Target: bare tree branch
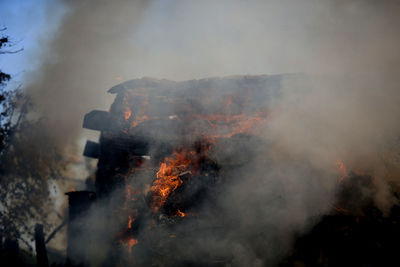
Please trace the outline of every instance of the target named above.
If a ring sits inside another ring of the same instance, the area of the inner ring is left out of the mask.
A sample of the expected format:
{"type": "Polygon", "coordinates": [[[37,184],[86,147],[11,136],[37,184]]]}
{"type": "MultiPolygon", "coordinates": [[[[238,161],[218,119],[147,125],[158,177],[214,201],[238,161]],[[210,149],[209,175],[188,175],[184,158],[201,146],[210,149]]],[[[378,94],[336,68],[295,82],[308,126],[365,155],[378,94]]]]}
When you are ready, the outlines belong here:
{"type": "Polygon", "coordinates": [[[55,228],[53,232],[49,235],[45,242],[46,244],[54,237],[56,233],[60,230],[67,224],[68,220],[66,218],[59,226],[55,228]]]}
{"type": "Polygon", "coordinates": [[[0,54],[13,54],[18,53],[24,50],[24,48],[21,48],[21,49],[13,51],[0,51],[0,54]]]}

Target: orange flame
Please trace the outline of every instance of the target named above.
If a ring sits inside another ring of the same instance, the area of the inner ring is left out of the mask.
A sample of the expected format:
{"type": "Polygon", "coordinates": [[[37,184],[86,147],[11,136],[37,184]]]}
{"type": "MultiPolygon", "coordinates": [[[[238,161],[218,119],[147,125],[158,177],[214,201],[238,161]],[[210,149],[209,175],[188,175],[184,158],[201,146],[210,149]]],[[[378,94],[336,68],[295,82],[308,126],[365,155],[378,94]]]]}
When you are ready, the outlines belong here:
{"type": "Polygon", "coordinates": [[[336,164],[342,174],[342,176],[338,179],[339,183],[343,181],[344,178],[348,176],[348,172],[346,167],[342,161],[338,160],[337,159],[336,164]]]}
{"type": "Polygon", "coordinates": [[[151,119],[146,114],[146,110],[148,106],[148,97],[147,93],[142,95],[143,96],[147,99],[143,100],[138,110],[134,110],[134,112],[130,109],[129,104],[129,100],[127,97],[124,101],[124,105],[125,107],[124,116],[125,120],[130,123],[131,122],[131,126],[134,127],[145,121],[151,119]]]}
{"type": "Polygon", "coordinates": [[[146,115],[146,110],[148,106],[149,102],[148,101],[148,95],[146,95],[147,99],[143,101],[139,109],[135,114],[135,119],[132,124],[132,127],[136,127],[139,124],[145,121],[150,119],[149,116],[146,115]]]}
{"type": "MultiPolygon", "coordinates": [[[[239,103],[240,99],[234,96],[229,95],[225,97],[225,103],[220,106],[214,114],[206,113],[198,114],[194,109],[189,106],[183,106],[182,112],[169,116],[170,119],[175,119],[185,121],[199,120],[203,123],[196,124],[202,128],[196,128],[194,134],[207,140],[207,145],[211,146],[215,142],[217,138],[229,138],[238,134],[251,133],[258,128],[255,127],[266,122],[267,112],[266,108],[251,111],[243,109],[243,105],[239,103]]],[[[155,179],[151,187],[153,197],[151,207],[154,211],[158,211],[163,205],[167,199],[183,182],[181,178],[183,174],[190,173],[197,170],[200,164],[196,159],[196,150],[191,151],[185,150],[175,151],[172,156],[166,158],[161,162],[155,179]]],[[[125,113],[125,118],[132,127],[136,127],[145,121],[163,117],[150,117],[148,112],[149,100],[149,94],[141,89],[136,92],[132,92],[126,97],[125,106],[128,107],[128,102],[134,101],[132,106],[139,108],[127,109],[125,113]]],[[[176,216],[184,217],[185,213],[178,211],[176,216]]],[[[129,199],[134,199],[129,191],[129,199]]],[[[197,155],[200,157],[205,155],[197,155]]]]}
{"type": "MultiPolygon", "coordinates": [[[[176,119],[191,120],[196,119],[205,120],[207,123],[206,129],[202,129],[200,133],[201,133],[212,138],[228,138],[237,134],[247,133],[253,131],[256,125],[266,122],[267,109],[265,108],[250,112],[239,111],[237,110],[233,111],[233,102],[235,98],[234,94],[226,97],[225,100],[219,111],[213,114],[202,114],[194,113],[195,111],[189,107],[187,108],[186,112],[179,115],[172,115],[168,117],[171,119],[176,119]],[[215,132],[210,134],[209,130],[215,132]]],[[[125,100],[126,111],[125,112],[125,120],[130,120],[131,127],[135,127],[144,122],[145,121],[152,119],[148,114],[149,98],[149,94],[145,92],[131,92],[129,96],[125,100]],[[131,111],[128,103],[132,100],[139,101],[141,103],[138,109],[131,111]]]]}
{"type": "Polygon", "coordinates": [[[132,247],[138,244],[138,240],[134,238],[134,237],[131,230],[132,229],[132,225],[134,221],[134,218],[130,216],[129,217],[128,225],[125,231],[120,233],[122,237],[121,240],[125,246],[127,246],[129,252],[132,252],[132,247]],[[128,238],[122,236],[126,235],[124,234],[128,235],[128,238]]]}
{"type": "Polygon", "coordinates": [[[130,216],[129,215],[128,229],[131,229],[132,228],[132,224],[134,221],[134,219],[130,216]]]}
{"type": "Polygon", "coordinates": [[[183,212],[182,212],[178,209],[176,216],[183,217],[185,217],[187,215],[183,212]]]}
{"type": "Polygon", "coordinates": [[[138,240],[133,237],[129,238],[129,239],[127,243],[129,253],[133,252],[132,251],[133,246],[137,245],[138,244],[138,240]]]}
{"type": "Polygon", "coordinates": [[[131,248],[138,243],[138,240],[134,238],[130,238],[128,244],[130,248],[131,248]]]}
{"type": "Polygon", "coordinates": [[[266,111],[258,111],[253,114],[247,114],[229,115],[223,114],[199,115],[194,116],[198,119],[203,119],[207,121],[209,129],[202,134],[211,138],[229,138],[237,134],[250,133],[254,130],[256,126],[267,122],[266,115],[267,115],[266,111]],[[212,130],[211,134],[209,130],[212,130]]]}
{"type": "Polygon", "coordinates": [[[132,111],[128,108],[127,108],[124,113],[124,116],[125,120],[129,120],[132,114],[132,111]]]}
{"type": "Polygon", "coordinates": [[[172,157],[166,157],[164,161],[160,165],[159,171],[157,173],[156,177],[157,177],[152,186],[151,189],[153,193],[153,201],[152,206],[153,210],[157,211],[164,203],[169,195],[180,186],[183,182],[180,177],[183,173],[190,173],[190,166],[192,162],[192,158],[196,153],[193,151],[183,151],[179,152],[175,151],[172,157]]]}
{"type": "Polygon", "coordinates": [[[141,123],[145,121],[151,119],[146,115],[142,115],[144,116],[136,116],[134,121],[132,123],[132,127],[135,127],[141,123]]]}

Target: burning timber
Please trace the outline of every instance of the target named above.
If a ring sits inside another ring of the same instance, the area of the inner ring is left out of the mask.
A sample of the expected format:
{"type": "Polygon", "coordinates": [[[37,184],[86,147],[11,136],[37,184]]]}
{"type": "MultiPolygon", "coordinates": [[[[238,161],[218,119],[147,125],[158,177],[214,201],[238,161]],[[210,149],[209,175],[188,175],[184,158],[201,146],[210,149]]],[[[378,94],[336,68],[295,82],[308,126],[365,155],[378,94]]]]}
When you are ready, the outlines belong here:
{"type": "Polygon", "coordinates": [[[223,265],[230,261],[230,255],[219,255],[202,258],[193,251],[187,250],[187,257],[177,261],[171,254],[171,248],[194,242],[196,236],[191,236],[189,232],[202,232],[206,235],[220,234],[223,227],[223,221],[211,226],[198,223],[198,229],[185,230],[185,222],[199,220],[200,216],[213,216],[213,214],[202,215],[202,207],[206,204],[212,206],[225,179],[221,173],[221,165],[231,165],[233,169],[251,159],[251,145],[257,141],[257,133],[267,120],[271,104],[269,100],[279,97],[282,78],[286,75],[265,75],[261,76],[235,76],[224,78],[214,78],[181,82],[145,78],[125,82],[110,89],[109,93],[116,94],[116,98],[109,111],[91,111],[84,118],[83,127],[101,132],[99,143],[88,141],[84,150],[84,155],[93,158],[98,158],[98,167],[94,190],[97,196],[97,202],[107,206],[109,213],[114,215],[103,224],[104,229],[113,229],[105,234],[114,244],[105,260],[107,265],[118,261],[127,264],[124,260],[145,266],[150,265],[188,265],[192,261],[218,265],[223,265]],[[230,151],[222,148],[235,145],[241,149],[241,155],[235,150],[230,151]],[[121,251],[125,251],[126,259],[120,259],[121,251]]]}
{"type": "MultiPolygon", "coordinates": [[[[87,141],[84,151],[85,156],[99,160],[94,185],[85,191],[67,193],[70,205],[69,214],[67,266],[241,266],[234,260],[235,244],[216,242],[220,240],[250,241],[257,257],[263,257],[271,242],[264,228],[268,226],[268,221],[260,228],[253,229],[250,223],[243,232],[235,231],[242,227],[235,216],[220,216],[221,207],[216,200],[223,195],[232,173],[246,179],[246,165],[254,159],[256,154],[267,151],[270,145],[259,136],[275,107],[273,101],[280,98],[283,80],[299,79],[299,75],[262,75],[204,79],[180,82],[147,78],[132,80],[110,88],[109,93],[117,95],[109,111],[93,110],[84,116],[83,127],[100,132],[99,142],[87,141]]],[[[393,248],[393,238],[399,236],[396,224],[400,223],[398,207],[394,208],[388,218],[384,218],[363,193],[372,189],[370,177],[349,172],[341,161],[339,170],[344,170],[340,181],[341,185],[337,203],[333,203],[332,212],[313,228],[309,234],[301,236],[295,243],[294,248],[288,255],[281,255],[281,266],[296,266],[303,263],[309,266],[346,266],[350,257],[352,267],[372,263],[379,263],[377,256],[365,262],[358,258],[364,250],[373,255],[373,248],[389,260],[392,250],[383,250],[380,246],[393,248]],[[356,253],[352,254],[343,248],[353,249],[356,253]],[[384,235],[367,235],[370,231],[384,235]],[[336,255],[337,246],[343,254],[336,255]],[[344,244],[350,240],[353,248],[344,244]],[[348,197],[355,195],[357,199],[353,201],[348,197]]],[[[285,208],[285,201],[278,193],[269,200],[279,207],[285,208]]],[[[275,163],[273,156],[265,159],[266,169],[275,163]]],[[[312,170],[309,175],[318,176],[318,170],[312,170]]],[[[306,167],[308,162],[295,162],[306,167]]]]}

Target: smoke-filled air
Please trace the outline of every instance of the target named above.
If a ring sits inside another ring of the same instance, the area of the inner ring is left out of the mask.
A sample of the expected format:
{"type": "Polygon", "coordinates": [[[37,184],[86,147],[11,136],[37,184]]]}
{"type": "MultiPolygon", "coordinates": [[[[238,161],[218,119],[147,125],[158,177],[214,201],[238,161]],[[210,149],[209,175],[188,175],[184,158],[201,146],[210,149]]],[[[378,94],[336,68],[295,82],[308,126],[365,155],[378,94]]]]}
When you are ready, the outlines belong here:
{"type": "Polygon", "coordinates": [[[24,53],[37,66],[24,73],[12,123],[17,126],[6,150],[1,151],[3,180],[10,186],[17,177],[26,203],[11,205],[20,195],[5,194],[0,209],[8,219],[0,222],[13,225],[13,236],[7,237],[7,225],[2,226],[1,242],[19,242],[19,251],[29,251],[38,266],[144,266],[396,266],[400,262],[395,252],[400,232],[400,87],[400,1],[338,0],[194,1],[160,0],[73,1],[46,1],[42,8],[47,24],[39,38],[41,45],[24,53]],[[32,215],[12,216],[11,208],[31,211],[32,215]],[[31,191],[23,191],[31,181],[36,181],[31,191]],[[21,232],[17,220],[24,220],[25,231],[21,232]],[[41,241],[38,226],[44,226],[41,241]]]}

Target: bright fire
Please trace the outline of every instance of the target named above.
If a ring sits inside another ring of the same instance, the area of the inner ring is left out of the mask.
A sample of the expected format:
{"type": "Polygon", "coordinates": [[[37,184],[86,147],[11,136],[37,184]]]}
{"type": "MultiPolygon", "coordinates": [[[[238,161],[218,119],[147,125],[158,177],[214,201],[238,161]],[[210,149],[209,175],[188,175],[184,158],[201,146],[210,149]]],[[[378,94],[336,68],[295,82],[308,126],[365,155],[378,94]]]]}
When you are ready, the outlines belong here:
{"type": "Polygon", "coordinates": [[[192,159],[195,154],[195,151],[175,151],[172,157],[166,157],[164,161],[160,165],[159,171],[157,173],[156,177],[157,177],[152,186],[151,189],[153,193],[153,201],[152,206],[153,210],[157,211],[164,203],[169,195],[180,186],[183,182],[180,177],[180,175],[190,172],[191,167],[192,159]]]}
{"type": "Polygon", "coordinates": [[[129,215],[128,228],[129,229],[133,228],[132,227],[132,223],[134,222],[134,219],[130,216],[129,215]]]}
{"type": "MultiPolygon", "coordinates": [[[[238,98],[234,95],[226,96],[224,102],[213,111],[205,109],[206,113],[198,113],[195,108],[188,106],[183,106],[177,114],[166,116],[170,114],[159,115],[149,115],[154,114],[154,110],[149,110],[149,100],[151,100],[149,95],[145,89],[134,92],[130,92],[125,103],[125,119],[131,127],[135,127],[148,120],[154,120],[161,119],[165,115],[165,118],[174,119],[183,123],[190,122],[188,128],[196,124],[193,134],[206,140],[207,146],[206,151],[214,144],[217,138],[229,138],[238,134],[253,133],[259,125],[266,123],[268,112],[266,108],[251,111],[247,110],[243,110],[243,103],[238,103],[238,98]],[[131,111],[129,104],[135,103],[134,107],[131,111]]],[[[200,155],[197,154],[196,149],[186,149],[176,150],[172,155],[165,158],[160,164],[154,181],[151,187],[152,197],[151,207],[154,211],[158,211],[164,204],[168,197],[179,187],[183,184],[182,174],[193,174],[198,168],[200,155]]],[[[179,210],[175,216],[184,217],[185,213],[179,210]]],[[[129,199],[132,199],[130,191],[129,199]]]]}
{"type": "Polygon", "coordinates": [[[125,120],[129,120],[132,114],[132,111],[128,108],[127,107],[124,113],[124,116],[125,120]]]}
{"type": "Polygon", "coordinates": [[[138,240],[135,238],[134,238],[132,230],[134,219],[133,217],[129,216],[129,219],[127,228],[122,232],[120,232],[121,237],[121,241],[124,246],[126,246],[129,252],[132,252],[132,247],[138,244],[138,240]]]}
{"type": "Polygon", "coordinates": [[[186,215],[185,213],[180,211],[181,210],[178,210],[176,216],[183,217],[187,216],[186,215]]]}
{"type": "MultiPolygon", "coordinates": [[[[159,164],[159,168],[156,174],[156,178],[150,188],[152,196],[150,207],[155,212],[159,211],[174,191],[184,184],[185,179],[188,175],[193,175],[198,172],[206,154],[216,142],[218,138],[230,138],[235,135],[240,134],[253,134],[261,126],[267,122],[268,109],[262,107],[257,110],[244,110],[245,102],[240,102],[242,98],[235,98],[235,95],[225,97],[225,103],[220,103],[217,108],[204,108],[201,113],[197,108],[187,105],[180,106],[177,110],[171,109],[172,113],[157,113],[157,107],[152,104],[149,108],[149,100],[153,101],[148,92],[144,89],[139,89],[135,92],[130,92],[124,102],[125,108],[123,114],[126,122],[127,128],[133,128],[148,120],[157,120],[166,119],[173,120],[170,125],[175,125],[175,123],[181,123],[188,126],[187,132],[193,131],[194,138],[198,137],[203,138],[200,149],[195,143],[195,146],[177,149],[170,155],[164,158],[159,164]],[[189,127],[195,126],[195,130],[189,127]]],[[[131,251],[133,246],[137,245],[138,241],[134,236],[135,220],[136,214],[131,212],[125,231],[122,243],[131,251]]],[[[140,198],[134,195],[141,193],[143,195],[145,191],[138,193],[128,185],[126,189],[126,209],[129,209],[127,204],[140,198]]],[[[188,210],[182,211],[178,209],[175,214],[169,214],[181,218],[194,215],[188,210]]],[[[143,168],[142,163],[136,163],[135,168],[143,168]]],[[[347,175],[344,165],[341,162],[340,168],[347,175]]],[[[175,103],[175,99],[170,98],[171,103],[175,103]]],[[[175,238],[176,234],[171,234],[170,237],[175,238]]],[[[125,226],[126,221],[122,222],[125,226]]],[[[181,104],[178,100],[176,103],[181,104]]]]}

